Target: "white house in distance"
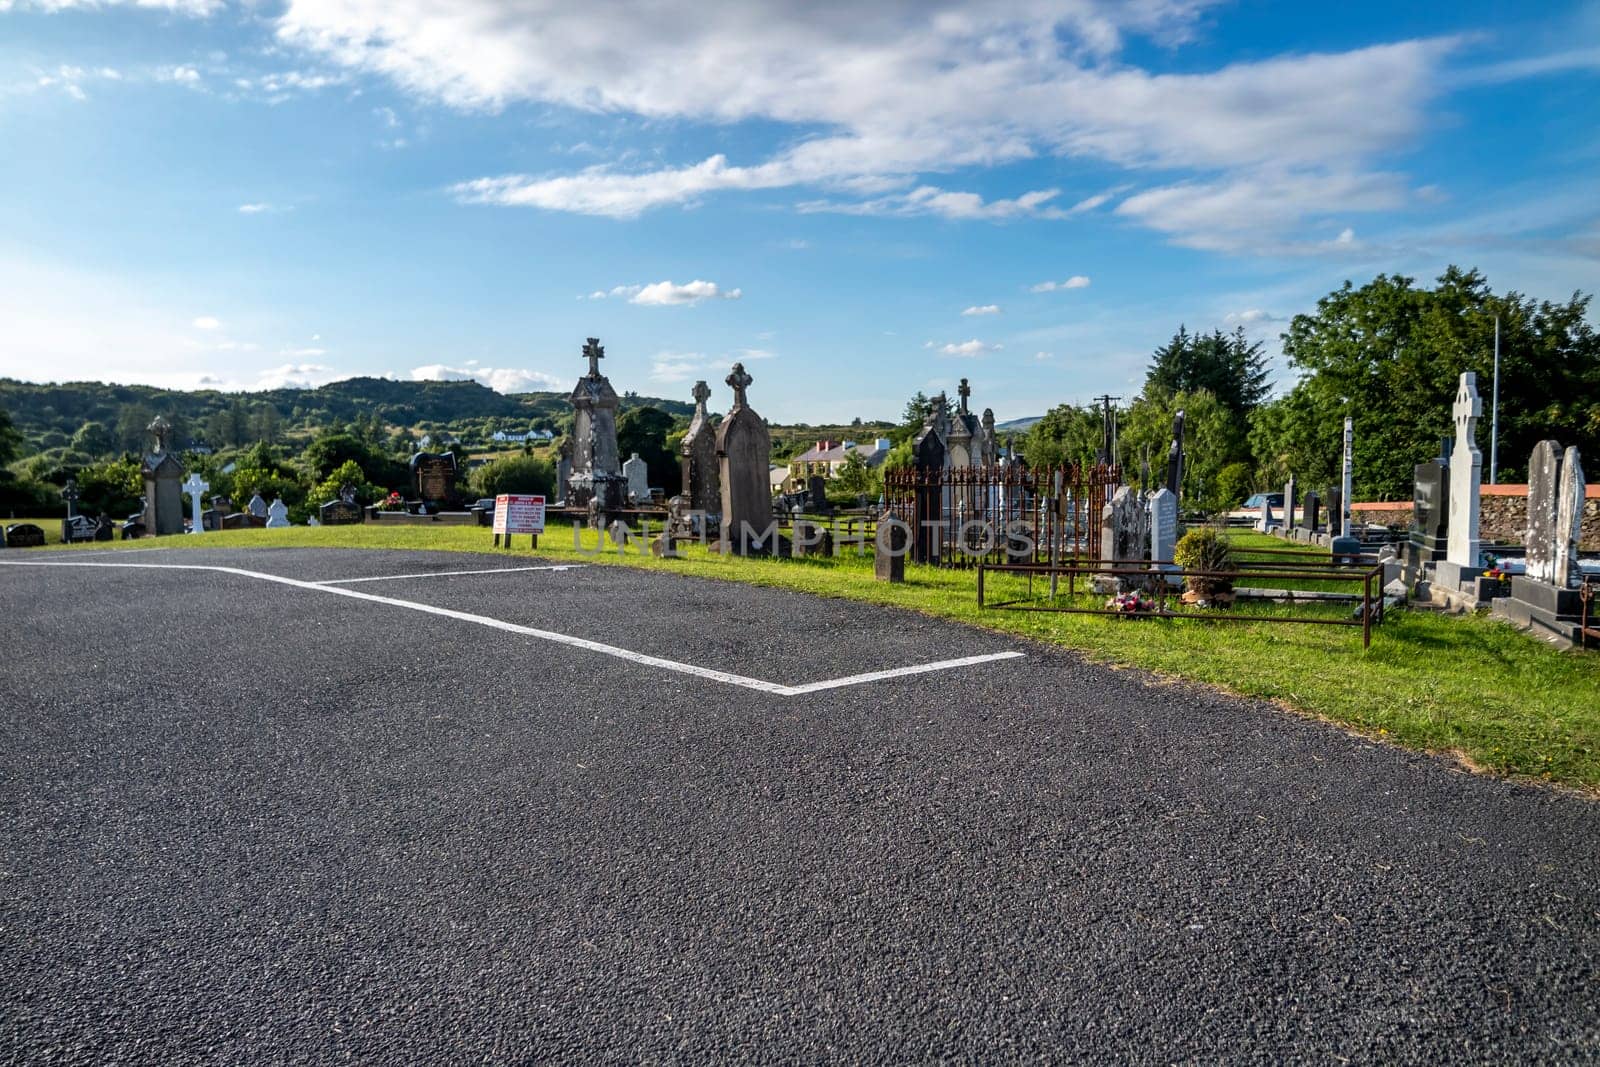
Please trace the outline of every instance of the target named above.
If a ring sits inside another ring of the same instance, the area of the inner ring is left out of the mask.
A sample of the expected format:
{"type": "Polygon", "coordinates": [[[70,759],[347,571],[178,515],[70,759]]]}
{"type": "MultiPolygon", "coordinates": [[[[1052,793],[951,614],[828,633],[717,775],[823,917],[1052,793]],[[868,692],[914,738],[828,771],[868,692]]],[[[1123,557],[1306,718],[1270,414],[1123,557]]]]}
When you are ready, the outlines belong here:
{"type": "Polygon", "coordinates": [[[554,433],[549,430],[532,430],[526,433],[509,433],[505,431],[496,431],[491,436],[491,440],[497,443],[523,443],[531,441],[547,442],[554,439],[554,433]]]}
{"type": "Polygon", "coordinates": [[[846,461],[847,456],[853,453],[859,456],[869,468],[877,468],[884,463],[893,444],[886,438],[879,438],[869,444],[858,444],[852,441],[818,441],[811,449],[789,460],[789,475],[798,485],[813,475],[821,475],[826,478],[836,477],[846,461]]]}

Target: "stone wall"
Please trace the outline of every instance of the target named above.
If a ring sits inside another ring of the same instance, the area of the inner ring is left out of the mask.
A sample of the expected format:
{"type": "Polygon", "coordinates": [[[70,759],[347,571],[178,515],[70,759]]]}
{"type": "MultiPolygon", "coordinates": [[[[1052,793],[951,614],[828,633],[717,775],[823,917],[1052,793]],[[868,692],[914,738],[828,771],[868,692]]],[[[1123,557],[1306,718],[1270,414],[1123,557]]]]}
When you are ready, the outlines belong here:
{"type": "MultiPolygon", "coordinates": [[[[1480,501],[1480,535],[1482,540],[1520,544],[1524,538],[1527,522],[1527,486],[1515,485],[1482,486],[1480,501]]],[[[1410,502],[1369,502],[1352,504],[1353,518],[1359,521],[1408,528],[1411,521],[1412,506],[1410,502]]],[[[1589,484],[1583,514],[1580,548],[1585,551],[1600,551],[1600,484],[1589,484]]]]}

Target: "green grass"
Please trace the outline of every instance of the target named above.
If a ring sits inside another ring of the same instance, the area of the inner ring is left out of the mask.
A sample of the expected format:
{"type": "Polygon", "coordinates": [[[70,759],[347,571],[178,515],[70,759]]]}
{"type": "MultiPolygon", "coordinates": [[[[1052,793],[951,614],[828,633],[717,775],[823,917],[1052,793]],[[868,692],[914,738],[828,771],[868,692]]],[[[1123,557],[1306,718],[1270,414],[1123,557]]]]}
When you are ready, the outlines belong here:
{"type": "MultiPolygon", "coordinates": [[[[794,560],[725,558],[692,545],[679,560],[595,552],[593,534],[585,533],[586,552],[576,549],[571,529],[562,525],[542,537],[537,556],[644,568],[896,606],[1066,646],[1102,663],[1139,668],[1267,700],[1409,747],[1456,755],[1472,767],[1566,784],[1600,795],[1600,654],[1559,652],[1485,617],[1453,617],[1423,612],[1393,611],[1363,652],[1358,628],[1148,620],[977,609],[974,573],[908,566],[905,585],[874,582],[870,557],[794,560]]],[[[52,547],[29,557],[102,550],[157,551],[178,547],[320,547],[439,550],[491,553],[502,559],[531,555],[524,537],[513,551],[492,548],[488,531],[479,527],[377,525],[237,531],[106,544],[52,547]]],[[[1240,533],[1238,544],[1283,546],[1275,539],[1240,533]]],[[[1296,607],[1282,612],[1347,614],[1348,608],[1296,607]]],[[[1021,580],[991,576],[991,600],[1006,593],[994,583],[1021,580]]]]}

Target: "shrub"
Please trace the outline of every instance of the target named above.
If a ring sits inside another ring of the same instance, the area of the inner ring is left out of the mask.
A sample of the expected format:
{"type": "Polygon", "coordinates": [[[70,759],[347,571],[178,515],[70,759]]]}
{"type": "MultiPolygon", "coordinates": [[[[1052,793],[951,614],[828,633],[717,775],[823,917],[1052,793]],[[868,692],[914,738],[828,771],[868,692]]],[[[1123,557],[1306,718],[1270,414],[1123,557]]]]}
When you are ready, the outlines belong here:
{"type": "MultiPolygon", "coordinates": [[[[1177,542],[1174,551],[1174,562],[1186,570],[1209,571],[1226,571],[1236,569],[1236,561],[1230,541],[1214,527],[1203,526],[1192,529],[1177,542]]],[[[1233,586],[1231,579],[1196,576],[1186,578],[1187,588],[1201,598],[1210,599],[1224,593],[1231,593],[1233,586]]]]}
{"type": "Polygon", "coordinates": [[[492,497],[507,493],[551,496],[555,480],[555,472],[549,460],[535,456],[511,455],[488,463],[472,472],[470,483],[475,494],[480,497],[492,497]]]}

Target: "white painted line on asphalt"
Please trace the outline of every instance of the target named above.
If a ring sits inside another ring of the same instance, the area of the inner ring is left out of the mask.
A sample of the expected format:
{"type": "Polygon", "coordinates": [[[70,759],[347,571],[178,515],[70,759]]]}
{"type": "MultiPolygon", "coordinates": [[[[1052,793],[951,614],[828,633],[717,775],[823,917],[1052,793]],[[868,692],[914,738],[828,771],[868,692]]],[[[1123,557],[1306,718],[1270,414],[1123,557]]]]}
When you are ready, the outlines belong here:
{"type": "Polygon", "coordinates": [[[345,579],[323,580],[310,583],[315,585],[326,586],[378,581],[387,581],[423,578],[538,571],[549,571],[558,572],[579,569],[584,565],[574,564],[572,565],[550,565],[439,572],[426,572],[345,579]]]}
{"type": "Polygon", "coordinates": [[[1024,657],[1024,653],[1008,651],[897,668],[794,686],[790,686],[653,656],[557,632],[528,627],[485,616],[318,583],[230,567],[212,565],[57,561],[24,561],[0,560],[0,566],[29,567],[70,567],[202,571],[237,575],[282,585],[407,609],[475,624],[606,655],[647,666],[776,695],[792,697],[835,688],[989,662],[1024,657]]]}

